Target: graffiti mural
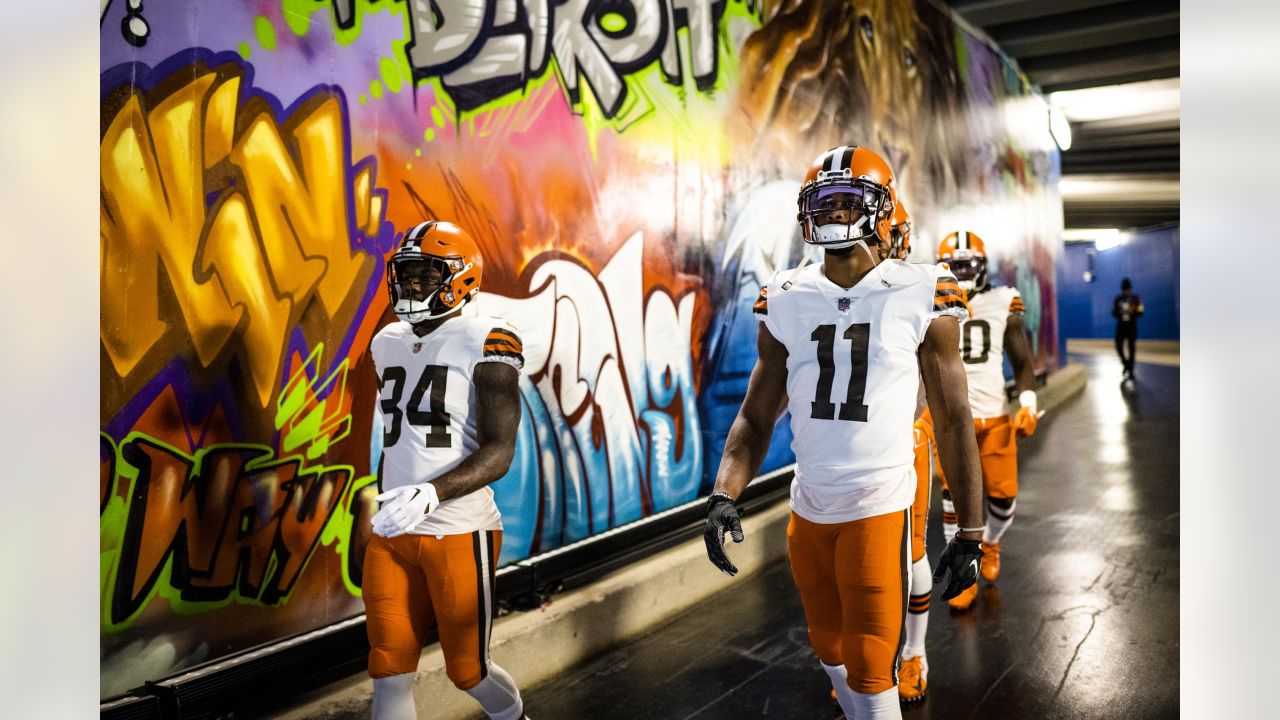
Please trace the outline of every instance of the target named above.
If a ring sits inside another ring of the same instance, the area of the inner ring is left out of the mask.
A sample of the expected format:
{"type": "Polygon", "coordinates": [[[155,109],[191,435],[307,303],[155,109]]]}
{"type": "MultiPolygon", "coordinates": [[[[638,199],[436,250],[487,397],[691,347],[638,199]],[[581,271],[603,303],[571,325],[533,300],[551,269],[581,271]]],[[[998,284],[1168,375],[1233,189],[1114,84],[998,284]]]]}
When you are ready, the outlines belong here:
{"type": "MultiPolygon", "coordinates": [[[[201,662],[357,615],[382,436],[368,343],[390,314],[382,274],[398,230],[425,219],[447,219],[467,227],[485,253],[484,286],[473,311],[506,316],[520,329],[526,353],[519,438],[511,470],[493,486],[505,524],[502,563],[548,551],[706,495],[756,357],[751,302],[772,273],[799,261],[805,251],[794,220],[796,190],[810,159],[828,147],[854,141],[877,149],[893,162],[916,227],[913,260],[930,262],[935,241],[961,225],[987,238],[994,277],[1021,287],[1041,364],[1057,362],[1053,264],[1061,222],[1057,162],[1042,102],[1000,56],[930,3],[899,0],[788,2],[749,0],[288,0],[172,3],[106,0],[100,3],[101,429],[100,437],[101,673],[104,698],[201,662]]],[[[791,462],[786,419],[775,431],[765,470],[791,462]]]]}

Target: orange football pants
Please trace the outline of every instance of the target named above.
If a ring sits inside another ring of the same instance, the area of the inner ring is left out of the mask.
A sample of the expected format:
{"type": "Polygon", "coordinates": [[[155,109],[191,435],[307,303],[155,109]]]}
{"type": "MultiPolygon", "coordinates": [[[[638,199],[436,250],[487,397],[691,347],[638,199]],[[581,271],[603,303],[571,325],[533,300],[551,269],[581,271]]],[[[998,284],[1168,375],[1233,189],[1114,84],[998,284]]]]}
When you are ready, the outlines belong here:
{"type": "MultiPolygon", "coordinates": [[[[1018,489],[1016,431],[1008,415],[989,418],[975,418],[973,422],[977,441],[986,495],[995,498],[1004,499],[1016,497],[1018,489]]],[[[943,488],[947,487],[945,478],[939,466],[936,471],[943,484],[943,488]]]]}
{"type": "Polygon", "coordinates": [[[391,539],[373,535],[365,555],[363,570],[363,594],[370,647],[368,671],[373,679],[412,672],[417,670],[419,657],[434,623],[437,629],[449,679],[463,691],[480,683],[488,673],[488,650],[493,612],[494,577],[501,545],[502,531],[478,531],[470,533],[439,536],[404,534],[391,539]]]}
{"type": "Polygon", "coordinates": [[[914,465],[917,481],[916,493],[911,508],[911,559],[913,564],[925,555],[925,538],[932,479],[932,460],[936,454],[931,425],[917,421],[914,431],[914,465]]]}
{"type": "Polygon", "coordinates": [[[811,643],[819,659],[827,665],[845,665],[851,690],[871,694],[885,691],[897,685],[897,665],[902,646],[907,604],[910,509],[844,523],[818,524],[791,513],[787,534],[789,556],[793,577],[801,596],[811,643]]]}

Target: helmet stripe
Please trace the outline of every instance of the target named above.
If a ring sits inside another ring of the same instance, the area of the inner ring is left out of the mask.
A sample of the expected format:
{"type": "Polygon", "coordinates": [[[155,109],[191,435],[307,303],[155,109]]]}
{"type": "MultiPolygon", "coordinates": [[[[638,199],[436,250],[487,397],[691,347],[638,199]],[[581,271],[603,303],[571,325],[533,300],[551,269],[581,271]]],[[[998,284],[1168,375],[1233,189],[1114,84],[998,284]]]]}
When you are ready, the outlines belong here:
{"type": "Polygon", "coordinates": [[[405,235],[405,240],[420,241],[431,228],[436,224],[435,221],[425,221],[415,226],[405,235]]]}
{"type": "Polygon", "coordinates": [[[847,169],[851,168],[851,163],[853,154],[856,148],[852,146],[846,146],[841,148],[842,154],[839,169],[847,169]]]}

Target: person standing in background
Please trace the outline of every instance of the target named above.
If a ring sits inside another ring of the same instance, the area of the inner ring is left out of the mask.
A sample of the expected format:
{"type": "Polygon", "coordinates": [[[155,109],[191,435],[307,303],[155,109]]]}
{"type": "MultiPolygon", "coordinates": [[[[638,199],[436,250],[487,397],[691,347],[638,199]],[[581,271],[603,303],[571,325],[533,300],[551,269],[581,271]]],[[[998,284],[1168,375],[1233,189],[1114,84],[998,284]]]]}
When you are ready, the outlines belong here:
{"type": "Polygon", "coordinates": [[[1135,349],[1137,336],[1137,319],[1144,313],[1144,307],[1139,296],[1132,292],[1132,284],[1130,279],[1126,277],[1121,282],[1121,294],[1114,299],[1112,315],[1117,321],[1115,340],[1115,346],[1124,368],[1123,375],[1124,379],[1132,379],[1134,375],[1135,349]],[[1128,352],[1126,356],[1125,347],[1126,343],[1128,352]]]}

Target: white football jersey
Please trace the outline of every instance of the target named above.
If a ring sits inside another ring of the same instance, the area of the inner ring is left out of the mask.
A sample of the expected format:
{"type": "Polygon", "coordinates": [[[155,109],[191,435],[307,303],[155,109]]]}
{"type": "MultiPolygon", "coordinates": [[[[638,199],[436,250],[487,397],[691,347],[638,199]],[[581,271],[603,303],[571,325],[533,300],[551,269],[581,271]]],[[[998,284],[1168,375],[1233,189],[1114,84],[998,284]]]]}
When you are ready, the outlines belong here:
{"type": "MultiPolygon", "coordinates": [[[[512,324],[494,317],[461,315],[450,319],[422,338],[416,335],[408,322],[396,322],[383,327],[372,340],[371,352],[380,383],[379,404],[383,422],[383,451],[379,473],[381,490],[430,481],[451,469],[477,449],[476,402],[472,376],[477,363],[503,361],[519,369],[523,366],[522,345],[512,324]]],[[[417,524],[411,533],[427,535],[457,534],[501,529],[501,518],[489,486],[469,494],[444,501],[417,524]]]]}
{"type": "Polygon", "coordinates": [[[962,318],[967,314],[954,276],[939,266],[889,260],[863,277],[852,289],[841,288],[826,277],[821,263],[808,266],[795,275],[791,269],[776,273],[755,306],[770,333],[787,348],[787,391],[796,467],[791,493],[791,507],[800,516],[817,523],[845,522],[903,509],[913,503],[915,484],[912,431],[919,380],[918,351],[931,320],[944,314],[962,318]]]}
{"type": "Polygon", "coordinates": [[[960,347],[968,382],[968,393],[972,414],[975,419],[998,417],[1008,414],[1003,368],[1004,336],[1010,315],[1023,312],[1023,304],[1019,291],[1013,287],[1005,286],[989,288],[968,298],[970,317],[964,320],[961,327],[960,347]]]}

